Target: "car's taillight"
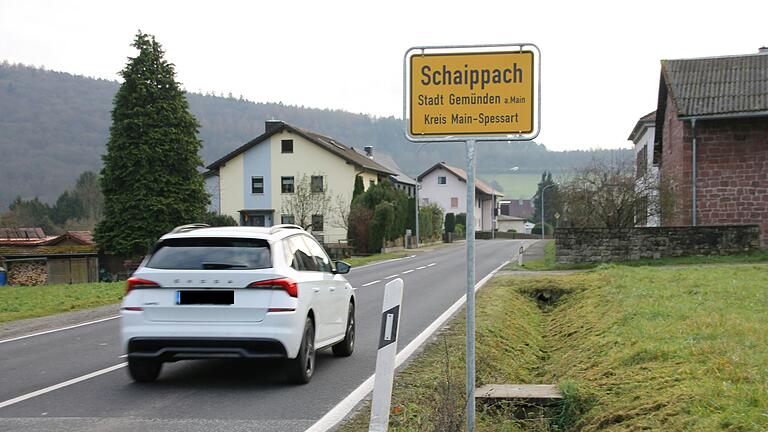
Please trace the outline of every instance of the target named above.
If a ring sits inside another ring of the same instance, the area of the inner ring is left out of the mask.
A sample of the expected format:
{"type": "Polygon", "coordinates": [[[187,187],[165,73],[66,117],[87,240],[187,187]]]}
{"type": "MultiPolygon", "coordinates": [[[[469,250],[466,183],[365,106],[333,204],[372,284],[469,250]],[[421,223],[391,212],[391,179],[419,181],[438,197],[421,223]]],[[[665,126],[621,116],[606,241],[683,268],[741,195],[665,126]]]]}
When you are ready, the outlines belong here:
{"type": "Polygon", "coordinates": [[[125,293],[127,294],[131,291],[135,289],[160,288],[160,285],[155,282],[139,278],[140,277],[130,277],[127,281],[126,289],[125,293]]]}
{"type": "Polygon", "coordinates": [[[294,297],[298,297],[298,287],[297,283],[293,280],[289,278],[283,278],[281,279],[277,279],[254,282],[247,286],[249,288],[272,289],[280,289],[285,291],[289,296],[294,297]]]}

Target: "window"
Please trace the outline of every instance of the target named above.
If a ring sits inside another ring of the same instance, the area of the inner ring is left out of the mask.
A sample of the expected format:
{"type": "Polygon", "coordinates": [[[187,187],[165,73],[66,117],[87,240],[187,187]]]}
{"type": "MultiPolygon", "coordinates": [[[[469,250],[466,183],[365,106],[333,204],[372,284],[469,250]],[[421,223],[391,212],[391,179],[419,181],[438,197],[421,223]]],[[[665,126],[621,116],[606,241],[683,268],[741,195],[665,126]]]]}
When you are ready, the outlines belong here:
{"type": "Polygon", "coordinates": [[[269,245],[267,241],[259,239],[227,238],[175,238],[162,241],[155,248],[148,262],[147,267],[158,269],[191,270],[243,270],[268,268],[272,267],[269,245]]]}
{"type": "Polygon", "coordinates": [[[376,184],[375,181],[376,180],[370,179],[369,180],[369,187],[371,187],[375,185],[376,184]]]}
{"type": "Polygon", "coordinates": [[[292,176],[285,176],[281,177],[281,193],[294,193],[294,177],[292,176]]]}
{"type": "Polygon", "coordinates": [[[312,231],[323,231],[323,215],[312,215],[312,231]]]}
{"type": "Polygon", "coordinates": [[[293,153],[293,140],[291,139],[287,139],[285,140],[281,140],[281,152],[284,153],[293,153]]]}
{"type": "Polygon", "coordinates": [[[451,208],[458,208],[459,204],[458,203],[458,197],[452,197],[451,200],[451,208]]]}
{"type": "Polygon", "coordinates": [[[283,214],[281,217],[281,224],[295,224],[295,219],[294,215],[283,214]]]}
{"type": "Polygon", "coordinates": [[[304,237],[304,240],[307,244],[314,260],[316,264],[318,271],[325,272],[331,272],[332,268],[331,266],[331,262],[324,250],[316,241],[308,237],[304,237]]]}
{"type": "Polygon", "coordinates": [[[314,193],[322,193],[324,190],[323,180],[323,176],[317,176],[313,175],[312,177],[311,175],[311,192],[314,193]]]}
{"type": "Polygon", "coordinates": [[[438,176],[438,184],[441,185],[446,185],[447,183],[447,178],[444,176],[438,176]]]}
{"type": "Polygon", "coordinates": [[[264,181],[263,177],[252,177],[252,194],[263,194],[264,192],[264,181]]]}
{"type": "Polygon", "coordinates": [[[317,265],[306,243],[303,239],[304,235],[297,235],[287,238],[285,244],[288,257],[286,258],[290,258],[292,268],[301,271],[317,271],[317,265]]]}

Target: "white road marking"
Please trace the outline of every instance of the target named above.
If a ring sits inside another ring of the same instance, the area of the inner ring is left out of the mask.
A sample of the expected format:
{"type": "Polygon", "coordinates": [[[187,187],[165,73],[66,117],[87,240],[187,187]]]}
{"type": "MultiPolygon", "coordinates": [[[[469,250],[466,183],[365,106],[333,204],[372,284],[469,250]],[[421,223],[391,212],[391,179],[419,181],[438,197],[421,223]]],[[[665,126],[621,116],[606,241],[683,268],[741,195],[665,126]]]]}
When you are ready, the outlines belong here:
{"type": "Polygon", "coordinates": [[[124,355],[120,355],[119,358],[126,358],[127,356],[127,354],[122,354],[124,355]]]}
{"type": "Polygon", "coordinates": [[[78,324],[66,327],[50,330],[42,332],[26,335],[10,339],[0,341],[0,344],[6,343],[33,337],[66,330],[107,321],[119,318],[119,315],[106,318],[88,322],[78,324]]]}
{"type": "Polygon", "coordinates": [[[413,272],[414,270],[412,269],[410,270],[404,271],[403,274],[407,274],[413,272]]]}
{"type": "MultiPolygon", "coordinates": [[[[309,428],[304,432],[324,432],[330,430],[347,416],[357,405],[362,400],[371,392],[373,388],[375,375],[371,375],[365,381],[309,428]]],[[[445,323],[466,301],[466,297],[464,294],[451,306],[425,329],[403,349],[396,355],[395,369],[401,365],[445,323]]],[[[485,284],[500,270],[511,261],[507,260],[481,280],[475,285],[474,290],[477,291],[485,284]]]]}
{"type": "Polygon", "coordinates": [[[371,266],[399,261],[416,257],[416,255],[412,255],[410,256],[405,257],[390,259],[388,260],[378,261],[371,263],[359,266],[352,267],[349,272],[351,272],[355,270],[371,266]]]}
{"type": "Polygon", "coordinates": [[[385,281],[387,279],[390,279],[398,276],[400,274],[396,274],[392,275],[385,277],[385,281]]]}
{"type": "Polygon", "coordinates": [[[436,263],[431,263],[426,266],[429,267],[436,265],[436,263]]]}
{"type": "Polygon", "coordinates": [[[419,268],[418,266],[416,270],[419,270],[424,269],[428,266],[420,266],[419,268]]]}
{"type": "Polygon", "coordinates": [[[56,390],[62,388],[111,372],[124,367],[128,364],[124,362],[83,376],[76,378],[39,390],[11,399],[5,401],[0,403],[0,409],[56,390]]]}
{"type": "Polygon", "coordinates": [[[376,280],[371,282],[361,285],[363,286],[361,287],[366,287],[377,283],[382,281],[380,280],[376,280]]]}

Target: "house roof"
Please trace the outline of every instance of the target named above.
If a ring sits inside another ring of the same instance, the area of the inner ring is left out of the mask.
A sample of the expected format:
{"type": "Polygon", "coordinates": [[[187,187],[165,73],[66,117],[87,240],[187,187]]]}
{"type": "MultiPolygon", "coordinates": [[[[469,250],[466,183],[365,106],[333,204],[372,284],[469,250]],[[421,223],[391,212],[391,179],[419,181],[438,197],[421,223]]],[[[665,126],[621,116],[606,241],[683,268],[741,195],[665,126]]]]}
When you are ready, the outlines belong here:
{"type": "Polygon", "coordinates": [[[387,175],[393,175],[394,173],[383,166],[357,152],[334,139],[317,133],[301,129],[281,121],[267,121],[266,129],[265,133],[255,138],[216,161],[206,167],[209,170],[215,170],[229,161],[276,134],[285,131],[296,134],[342,158],[348,162],[368,170],[387,175]]]}
{"type": "Polygon", "coordinates": [[[656,118],[656,110],[640,118],[637,122],[631,133],[627,139],[634,142],[644,128],[655,124],[656,118]]]}
{"type": "MultiPolygon", "coordinates": [[[[420,181],[427,175],[433,171],[440,168],[444,169],[450,172],[455,176],[466,183],[467,179],[467,174],[465,170],[448,165],[444,162],[439,162],[418,176],[418,181],[420,181]]],[[[475,183],[476,190],[487,195],[503,196],[504,194],[494,189],[489,185],[481,180],[477,179],[476,178],[475,183]]]]}
{"type": "Polygon", "coordinates": [[[392,176],[396,182],[415,186],[417,182],[412,178],[403,172],[394,160],[389,155],[377,152],[374,152],[372,157],[366,155],[365,152],[353,147],[356,152],[364,157],[371,159],[394,173],[392,176]]]}
{"type": "Polygon", "coordinates": [[[671,60],[663,60],[661,66],[661,74],[674,104],[679,117],[707,116],[729,114],[745,114],[765,111],[768,116],[768,55],[763,54],[671,60]]]}
{"type": "Polygon", "coordinates": [[[46,236],[41,228],[0,228],[0,246],[54,246],[68,239],[78,244],[86,246],[91,246],[95,245],[92,235],[90,231],[68,231],[61,235],[55,236],[46,236]]]}

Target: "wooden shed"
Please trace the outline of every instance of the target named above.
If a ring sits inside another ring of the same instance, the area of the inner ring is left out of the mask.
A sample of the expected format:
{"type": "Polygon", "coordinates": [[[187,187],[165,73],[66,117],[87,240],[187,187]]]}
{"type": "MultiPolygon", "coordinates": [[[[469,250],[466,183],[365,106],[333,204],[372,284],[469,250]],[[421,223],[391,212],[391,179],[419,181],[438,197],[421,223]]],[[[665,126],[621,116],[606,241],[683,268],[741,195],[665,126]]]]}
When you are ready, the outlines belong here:
{"type": "Polygon", "coordinates": [[[93,241],[91,233],[87,231],[70,231],[58,236],[46,236],[40,228],[0,228],[0,266],[5,267],[8,273],[8,285],[17,285],[67,284],[93,282],[98,282],[98,247],[93,241]]]}

